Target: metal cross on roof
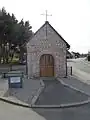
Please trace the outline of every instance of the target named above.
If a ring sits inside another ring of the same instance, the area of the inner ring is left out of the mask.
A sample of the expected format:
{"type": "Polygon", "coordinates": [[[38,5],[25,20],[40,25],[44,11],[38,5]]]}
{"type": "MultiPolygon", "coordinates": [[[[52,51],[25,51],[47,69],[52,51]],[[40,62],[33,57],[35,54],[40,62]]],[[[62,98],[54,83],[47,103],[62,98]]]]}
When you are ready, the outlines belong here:
{"type": "Polygon", "coordinates": [[[47,18],[48,16],[52,16],[53,15],[49,15],[47,12],[47,9],[45,14],[41,14],[41,15],[45,15],[46,16],[46,20],[47,22],[47,18]]]}

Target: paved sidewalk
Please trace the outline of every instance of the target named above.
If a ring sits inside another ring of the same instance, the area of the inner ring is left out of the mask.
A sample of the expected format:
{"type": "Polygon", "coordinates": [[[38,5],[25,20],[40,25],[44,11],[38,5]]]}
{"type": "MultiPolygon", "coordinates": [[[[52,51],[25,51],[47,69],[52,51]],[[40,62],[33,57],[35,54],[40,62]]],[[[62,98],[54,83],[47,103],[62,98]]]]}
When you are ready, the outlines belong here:
{"type": "Polygon", "coordinates": [[[85,60],[81,59],[72,60],[74,59],[70,60],[68,60],[68,66],[72,66],[72,71],[73,75],[77,76],[80,81],[81,79],[81,81],[86,83],[89,84],[90,84],[90,63],[87,63],[85,60]]]}
{"type": "Polygon", "coordinates": [[[40,79],[30,79],[24,78],[23,83],[23,88],[15,88],[9,89],[8,86],[8,81],[9,80],[5,79],[0,78],[0,100],[3,100],[3,102],[5,98],[5,101],[10,101],[14,103],[14,102],[18,104],[22,104],[28,106],[26,105],[30,105],[35,95],[37,95],[38,90],[41,90],[39,89],[43,86],[41,86],[41,82],[40,79]]]}
{"type": "MultiPolygon", "coordinates": [[[[27,108],[30,108],[30,107],[41,107],[41,108],[44,107],[44,106],[42,106],[42,105],[45,105],[45,107],[48,107],[49,104],[49,107],[59,107],[62,108],[62,107],[79,106],[79,105],[87,104],[88,102],[90,102],[90,101],[88,101],[89,100],[89,97],[86,95],[81,93],[81,92],[78,92],[77,90],[74,90],[72,88],[66,87],[65,86],[61,85],[61,83],[58,81],[57,80],[45,80],[45,86],[47,86],[46,89],[44,87],[45,91],[44,94],[41,93],[41,95],[40,96],[42,96],[43,95],[43,97],[40,97],[38,96],[40,99],[39,99],[39,102],[37,98],[37,101],[35,101],[36,99],[34,101],[36,102],[36,105],[35,106],[33,104],[31,104],[32,103],[32,95],[35,96],[35,99],[37,95],[38,91],[40,89],[40,87],[43,88],[43,85],[42,82],[40,83],[40,80],[33,80],[31,79],[31,80],[25,80],[26,85],[28,84],[29,85],[29,87],[25,86],[25,84],[24,84],[24,88],[23,89],[13,89],[13,90],[8,91],[4,94],[4,97],[3,96],[0,96],[0,99],[1,101],[4,101],[11,104],[14,104],[19,106],[22,106],[27,108]],[[33,91],[34,90],[34,86],[36,90],[35,91],[33,91]],[[62,106],[57,106],[62,104],[62,106]],[[32,89],[29,88],[30,86],[32,89]],[[39,87],[39,89],[36,89],[37,88],[39,87]],[[40,84],[37,84],[37,82],[40,84]],[[27,91],[30,90],[30,92],[27,91]],[[63,94],[62,94],[62,91],[63,91],[63,94]],[[38,105],[41,105],[41,106],[38,106],[38,105]],[[60,93],[58,94],[58,92],[60,93]],[[54,104],[55,106],[53,106],[54,104]],[[32,83],[32,84],[29,84],[32,83]],[[39,86],[36,86],[39,85],[39,86]],[[31,82],[31,81],[33,81],[31,82]],[[57,83],[59,83],[57,84],[57,83]],[[55,86],[57,86],[55,87],[55,86]],[[27,90],[27,89],[29,89],[27,90]],[[22,94],[22,93],[24,93],[22,94]],[[28,99],[28,98],[30,98],[28,99]],[[52,98],[54,98],[52,99],[52,98]],[[74,103],[72,104],[72,103],[74,103]],[[27,87],[27,88],[26,88],[27,87]],[[11,94],[12,93],[12,94],[11,94]],[[32,94],[33,93],[33,94],[32,94]],[[28,95],[28,96],[27,96],[28,95]],[[61,96],[62,96],[62,97],[61,96]],[[19,97],[19,98],[18,98],[19,97]],[[42,99],[43,98],[43,99],[42,99]],[[69,99],[68,99],[69,98],[69,99]],[[33,106],[32,105],[33,105],[33,106]]],[[[68,83],[69,85],[71,85],[70,83],[71,83],[70,80],[71,78],[65,79],[64,77],[62,81],[67,81],[66,85],[68,83]],[[69,81],[69,82],[68,82],[69,81]]],[[[73,82],[72,86],[74,84],[75,85],[75,83],[73,82]]],[[[80,81],[77,81],[80,82],[80,81]]],[[[39,92],[40,93],[40,91],[39,92]]],[[[2,94],[3,95],[3,94],[2,94]]]]}
{"type": "Polygon", "coordinates": [[[90,74],[81,70],[78,69],[73,66],[73,67],[72,71],[74,76],[75,76],[81,81],[85,83],[90,84],[90,74]]]}
{"type": "Polygon", "coordinates": [[[0,101],[0,120],[46,120],[44,117],[35,112],[30,108],[26,108],[22,107],[9,104],[8,104],[4,102],[0,101]]]}
{"type": "Polygon", "coordinates": [[[3,78],[0,78],[0,96],[4,96],[4,95],[8,89],[8,80],[3,78]]]}
{"type": "Polygon", "coordinates": [[[62,80],[64,83],[69,85],[80,90],[85,92],[86,94],[90,95],[90,85],[87,83],[81,81],[83,80],[77,79],[79,78],[74,76],[70,76],[67,78],[62,78],[62,80]]]}
{"type": "Polygon", "coordinates": [[[3,97],[8,97],[6,98],[10,97],[18,100],[27,104],[31,104],[32,100],[34,96],[37,92],[40,87],[41,87],[40,80],[36,79],[37,80],[33,79],[26,79],[24,78],[23,84],[23,88],[12,88],[7,90],[3,97]]]}

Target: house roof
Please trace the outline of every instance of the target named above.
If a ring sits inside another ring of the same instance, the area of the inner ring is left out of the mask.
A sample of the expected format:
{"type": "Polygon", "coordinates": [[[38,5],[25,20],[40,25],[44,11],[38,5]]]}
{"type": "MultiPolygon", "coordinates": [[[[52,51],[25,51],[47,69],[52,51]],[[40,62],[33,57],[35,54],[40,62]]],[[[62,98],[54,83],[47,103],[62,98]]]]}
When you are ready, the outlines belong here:
{"type": "Polygon", "coordinates": [[[67,50],[67,54],[71,55],[70,51],[67,50]]]}
{"type": "MultiPolygon", "coordinates": [[[[70,47],[70,46],[63,38],[54,28],[50,25],[48,21],[47,21],[34,33],[33,38],[37,33],[40,29],[41,29],[47,24],[51,27],[58,36],[66,43],[68,50],[70,47]]],[[[27,44],[29,42],[28,40],[27,44]]],[[[31,38],[32,40],[32,37],[31,38]]]]}

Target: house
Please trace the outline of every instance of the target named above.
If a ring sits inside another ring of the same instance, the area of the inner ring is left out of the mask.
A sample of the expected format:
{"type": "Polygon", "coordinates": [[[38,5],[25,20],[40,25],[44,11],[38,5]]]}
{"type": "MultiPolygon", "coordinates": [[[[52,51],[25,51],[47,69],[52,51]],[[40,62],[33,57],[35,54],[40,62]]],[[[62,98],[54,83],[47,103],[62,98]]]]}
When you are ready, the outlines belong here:
{"type": "Polygon", "coordinates": [[[73,56],[67,49],[67,59],[72,59],[73,57],[73,56]]]}
{"type": "Polygon", "coordinates": [[[70,47],[70,46],[61,36],[50,24],[47,20],[44,25],[43,24],[39,30],[37,30],[37,31],[32,38],[28,41],[27,46],[27,59],[28,73],[28,77],[65,77],[67,74],[67,65],[66,56],[66,52],[70,47]]]}
{"type": "Polygon", "coordinates": [[[72,56],[72,58],[76,58],[74,59],[79,58],[81,57],[80,53],[76,52],[71,52],[72,56]]]}

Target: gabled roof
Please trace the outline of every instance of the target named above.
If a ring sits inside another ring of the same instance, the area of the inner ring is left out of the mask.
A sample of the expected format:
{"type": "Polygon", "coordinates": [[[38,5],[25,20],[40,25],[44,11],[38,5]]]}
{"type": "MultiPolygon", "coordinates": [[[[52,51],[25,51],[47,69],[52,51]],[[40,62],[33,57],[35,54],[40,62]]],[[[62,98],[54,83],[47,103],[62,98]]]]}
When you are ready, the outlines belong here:
{"type": "MultiPolygon", "coordinates": [[[[34,34],[31,38],[30,40],[35,36],[40,29],[42,29],[47,23],[54,31],[66,44],[68,49],[70,49],[70,45],[66,42],[58,32],[50,25],[48,21],[46,21],[34,34]]],[[[28,40],[27,43],[29,42],[28,40]]]]}
{"type": "Polygon", "coordinates": [[[67,54],[72,55],[70,52],[70,51],[67,50],[67,54]]]}
{"type": "Polygon", "coordinates": [[[47,24],[51,27],[58,36],[66,43],[68,49],[70,49],[70,45],[66,42],[60,34],[50,25],[48,21],[46,21],[35,33],[34,35],[36,35],[39,30],[41,29],[47,24]]]}

